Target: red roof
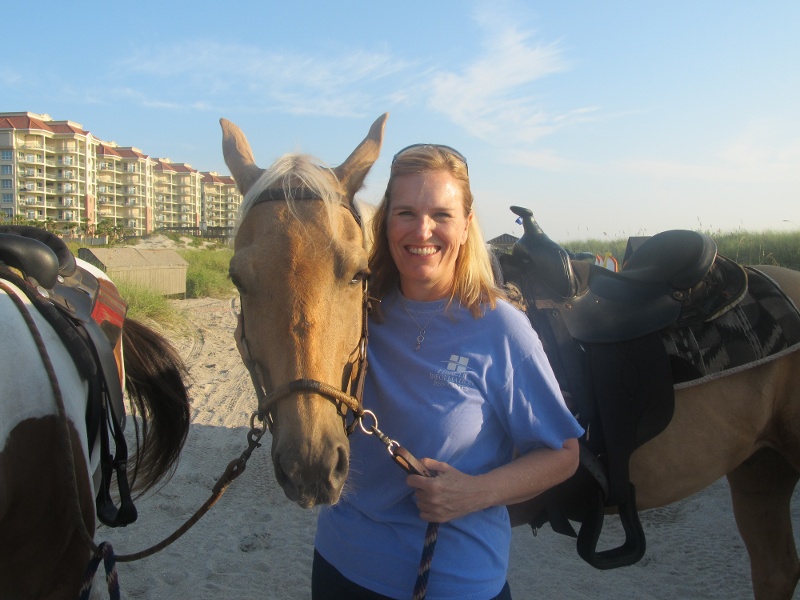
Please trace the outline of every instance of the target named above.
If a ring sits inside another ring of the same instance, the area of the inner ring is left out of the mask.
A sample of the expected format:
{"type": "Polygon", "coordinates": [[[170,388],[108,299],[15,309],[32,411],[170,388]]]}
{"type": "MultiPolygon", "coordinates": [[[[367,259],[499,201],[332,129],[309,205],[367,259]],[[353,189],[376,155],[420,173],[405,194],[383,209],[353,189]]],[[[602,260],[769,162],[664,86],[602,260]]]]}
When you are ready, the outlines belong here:
{"type": "Polygon", "coordinates": [[[55,133],[72,133],[84,135],[88,134],[79,124],[67,121],[47,121],[38,118],[31,113],[24,113],[24,114],[0,117],[0,129],[40,130],[55,133]]]}
{"type": "Polygon", "coordinates": [[[164,171],[170,171],[178,173],[200,173],[195,169],[193,169],[190,165],[183,163],[174,163],[160,159],[156,159],[156,168],[159,168],[164,171]]]}
{"type": "Polygon", "coordinates": [[[98,155],[105,156],[107,155],[112,156],[120,157],[121,156],[117,149],[106,144],[102,143],[98,147],[98,155]]]}
{"type": "Polygon", "coordinates": [[[226,184],[222,177],[215,173],[209,172],[202,172],[202,183],[211,183],[226,184]]]}
{"type": "Polygon", "coordinates": [[[118,147],[117,150],[120,156],[128,158],[134,158],[145,159],[149,157],[140,151],[132,147],[118,147]]]}

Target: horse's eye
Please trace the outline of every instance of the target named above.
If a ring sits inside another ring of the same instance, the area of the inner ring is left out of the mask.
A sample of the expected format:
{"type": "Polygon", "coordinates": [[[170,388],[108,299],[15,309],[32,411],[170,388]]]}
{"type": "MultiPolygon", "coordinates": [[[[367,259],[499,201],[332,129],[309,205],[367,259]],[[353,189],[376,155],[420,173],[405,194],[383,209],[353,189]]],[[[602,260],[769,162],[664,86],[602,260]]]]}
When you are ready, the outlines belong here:
{"type": "Polygon", "coordinates": [[[351,280],[351,284],[359,284],[368,279],[370,272],[367,268],[356,273],[351,280]]]}

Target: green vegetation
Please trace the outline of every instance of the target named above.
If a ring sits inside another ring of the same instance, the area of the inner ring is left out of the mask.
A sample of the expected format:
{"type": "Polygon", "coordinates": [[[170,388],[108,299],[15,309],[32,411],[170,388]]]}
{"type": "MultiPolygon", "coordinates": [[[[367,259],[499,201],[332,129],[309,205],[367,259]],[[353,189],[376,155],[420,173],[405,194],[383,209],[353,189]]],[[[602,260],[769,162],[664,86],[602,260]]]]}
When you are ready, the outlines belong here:
{"type": "Polygon", "coordinates": [[[124,281],[116,282],[119,293],[128,302],[128,317],[142,321],[152,321],[166,327],[175,326],[181,319],[179,312],[171,305],[167,298],[158,293],[151,290],[145,286],[133,284],[124,281]]]}
{"type": "Polygon", "coordinates": [[[233,253],[232,249],[224,248],[225,249],[181,250],[177,251],[189,264],[187,269],[186,294],[187,298],[208,297],[223,298],[233,296],[236,291],[228,276],[229,263],[233,253]]]}
{"type": "MultiPolygon", "coordinates": [[[[754,265],[761,264],[778,265],[800,270],[800,231],[790,232],[767,231],[763,232],[733,231],[735,232],[705,232],[717,242],[718,253],[745,265],[754,265]]],[[[570,241],[562,244],[564,248],[572,252],[581,252],[588,251],[602,256],[609,251],[621,264],[627,245],[627,239],[590,239],[581,241],[570,241]]]]}

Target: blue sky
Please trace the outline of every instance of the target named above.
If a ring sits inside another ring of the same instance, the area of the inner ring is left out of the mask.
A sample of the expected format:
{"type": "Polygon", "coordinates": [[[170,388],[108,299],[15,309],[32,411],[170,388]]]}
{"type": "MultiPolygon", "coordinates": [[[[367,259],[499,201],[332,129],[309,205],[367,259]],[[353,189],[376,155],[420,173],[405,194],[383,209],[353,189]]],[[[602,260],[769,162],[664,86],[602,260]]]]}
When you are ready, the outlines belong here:
{"type": "Polygon", "coordinates": [[[553,2],[435,0],[426,2],[343,1],[175,2],[45,2],[35,18],[22,1],[3,7],[5,60],[0,65],[0,111],[31,111],[78,122],[98,137],[205,170],[227,173],[221,154],[218,119],[225,116],[243,128],[262,167],[290,150],[307,152],[334,166],[343,161],[382,112],[390,112],[382,155],[371,172],[361,198],[377,203],[384,191],[391,155],[412,142],[438,142],[457,147],[469,160],[477,213],[487,239],[505,233],[522,234],[508,206],[521,205],[532,209],[544,229],[556,240],[650,235],[674,227],[713,232],[800,229],[800,2],[684,1],[654,3],[637,1],[553,2]]]}

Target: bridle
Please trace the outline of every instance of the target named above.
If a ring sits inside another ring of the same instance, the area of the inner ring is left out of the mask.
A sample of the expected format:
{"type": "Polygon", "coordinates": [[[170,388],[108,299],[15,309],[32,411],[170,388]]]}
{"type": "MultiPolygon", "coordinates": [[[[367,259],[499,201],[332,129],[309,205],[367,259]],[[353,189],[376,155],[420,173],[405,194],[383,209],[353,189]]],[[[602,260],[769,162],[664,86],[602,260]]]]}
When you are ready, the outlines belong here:
{"type": "MultiPolygon", "coordinates": [[[[360,339],[343,369],[341,389],[311,378],[300,378],[273,388],[268,374],[259,369],[250,352],[246,338],[244,312],[240,310],[236,336],[243,362],[248,370],[256,393],[258,405],[257,417],[272,431],[274,424],[272,409],[279,400],[297,393],[306,392],[319,395],[333,403],[343,420],[343,427],[349,437],[365,414],[362,405],[363,389],[367,368],[368,318],[370,302],[368,291],[368,282],[365,278],[362,283],[362,319],[360,339]],[[351,422],[347,424],[347,414],[348,409],[355,415],[351,422]]],[[[304,187],[287,190],[281,189],[268,189],[263,192],[251,207],[264,202],[275,201],[286,201],[289,196],[292,200],[309,201],[322,201],[319,195],[304,187]]],[[[350,206],[349,202],[343,202],[342,206],[348,209],[360,228],[363,224],[360,215],[350,206]]]]}

